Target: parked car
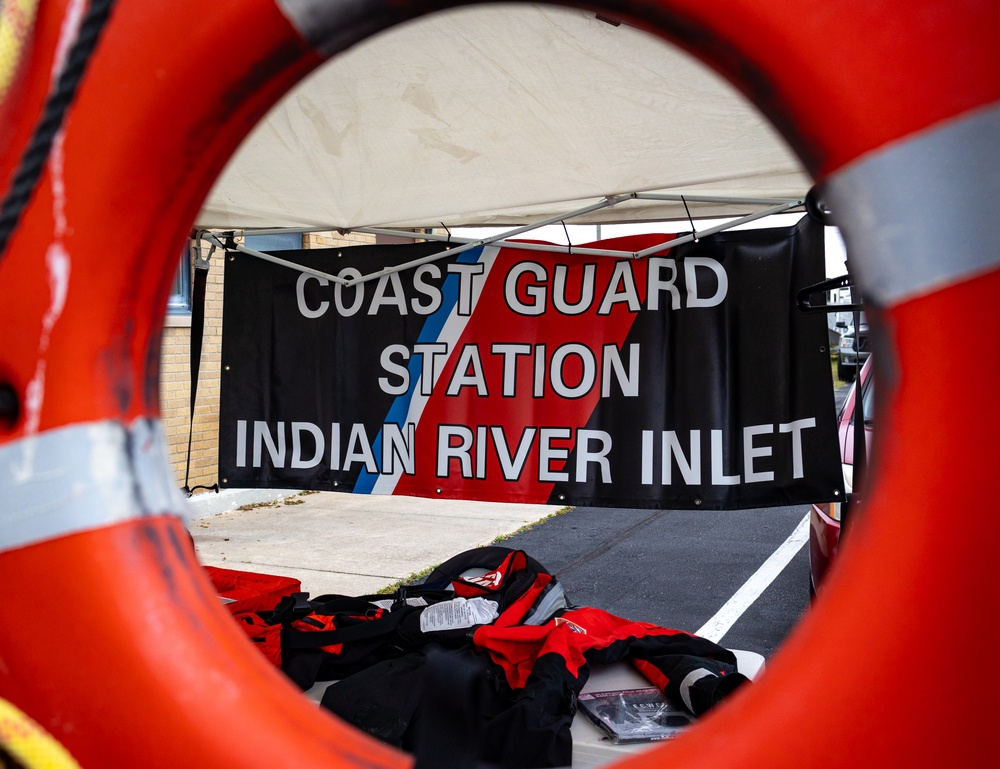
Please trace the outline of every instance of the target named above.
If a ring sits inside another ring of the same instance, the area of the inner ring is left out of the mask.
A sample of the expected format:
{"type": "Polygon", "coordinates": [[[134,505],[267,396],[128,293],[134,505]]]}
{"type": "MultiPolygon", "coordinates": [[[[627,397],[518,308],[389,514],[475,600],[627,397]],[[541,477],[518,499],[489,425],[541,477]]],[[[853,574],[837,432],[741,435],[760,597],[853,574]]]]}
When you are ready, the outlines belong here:
{"type": "Polygon", "coordinates": [[[837,350],[837,371],[839,380],[850,382],[855,379],[859,364],[863,365],[870,355],[870,348],[869,329],[862,312],[859,327],[861,333],[855,334],[854,327],[841,323],[837,326],[843,326],[843,333],[840,338],[837,350]]]}
{"type": "MultiPolygon", "coordinates": [[[[860,377],[851,387],[838,416],[838,434],[846,494],[854,494],[854,447],[855,409],[859,387],[862,395],[866,447],[870,449],[873,425],[874,401],[874,379],[871,373],[872,362],[869,355],[863,364],[860,377]]],[[[812,504],[810,511],[810,536],[809,549],[810,571],[810,592],[814,595],[837,556],[841,532],[843,504],[839,502],[812,504]]]]}

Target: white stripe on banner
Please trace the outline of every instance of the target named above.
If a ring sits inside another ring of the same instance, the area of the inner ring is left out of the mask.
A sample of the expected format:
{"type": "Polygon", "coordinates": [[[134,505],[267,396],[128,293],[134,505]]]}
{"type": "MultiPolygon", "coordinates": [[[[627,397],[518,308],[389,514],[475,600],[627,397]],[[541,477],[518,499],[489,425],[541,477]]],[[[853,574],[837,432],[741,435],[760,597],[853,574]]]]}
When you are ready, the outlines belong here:
{"type": "Polygon", "coordinates": [[[740,617],[775,579],[808,540],[809,517],[807,513],[786,540],[711,619],[710,619],[694,634],[718,643],[740,617]]]}
{"type": "MultiPolygon", "coordinates": [[[[439,378],[455,350],[468,322],[475,312],[483,289],[488,279],[500,247],[495,245],[488,245],[483,248],[478,261],[484,265],[484,272],[479,280],[473,280],[472,310],[468,316],[458,315],[458,301],[453,305],[449,316],[443,325],[438,338],[434,341],[447,343],[448,353],[443,362],[434,373],[435,377],[429,392],[433,392],[439,378]]],[[[422,395],[421,379],[419,376],[412,385],[408,411],[403,424],[418,426],[429,395],[422,395]]],[[[402,468],[391,474],[378,474],[370,494],[392,494],[402,473],[402,468]]]]}

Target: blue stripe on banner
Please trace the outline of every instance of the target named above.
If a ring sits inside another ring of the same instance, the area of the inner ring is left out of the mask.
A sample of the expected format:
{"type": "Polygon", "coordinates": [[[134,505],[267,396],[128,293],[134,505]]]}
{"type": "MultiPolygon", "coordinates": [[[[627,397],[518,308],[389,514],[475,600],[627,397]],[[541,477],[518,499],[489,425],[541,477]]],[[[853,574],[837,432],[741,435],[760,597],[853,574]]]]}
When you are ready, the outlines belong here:
{"type": "MultiPolygon", "coordinates": [[[[447,321],[454,313],[459,293],[459,276],[451,273],[445,280],[442,286],[442,303],[438,310],[427,318],[418,336],[417,343],[430,343],[438,340],[447,321]]],[[[410,387],[406,393],[397,397],[390,408],[383,422],[396,424],[402,427],[409,412],[412,397],[420,377],[422,362],[417,356],[411,356],[408,366],[410,387]]],[[[353,493],[360,494],[371,494],[379,475],[370,473],[363,467],[354,486],[353,493]]],[[[481,260],[484,248],[480,246],[460,253],[456,259],[457,263],[473,264],[481,260]]],[[[381,457],[383,434],[381,429],[372,445],[373,452],[376,457],[381,457]]]]}

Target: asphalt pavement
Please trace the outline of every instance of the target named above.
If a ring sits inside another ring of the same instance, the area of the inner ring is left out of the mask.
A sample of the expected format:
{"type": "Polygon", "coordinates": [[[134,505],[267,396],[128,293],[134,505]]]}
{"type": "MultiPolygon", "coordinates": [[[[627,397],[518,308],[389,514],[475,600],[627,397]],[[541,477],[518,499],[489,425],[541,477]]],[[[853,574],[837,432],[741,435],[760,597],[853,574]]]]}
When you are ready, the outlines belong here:
{"type": "MultiPolygon", "coordinates": [[[[745,584],[797,528],[808,510],[807,506],[734,511],[645,510],[580,507],[506,540],[503,544],[525,550],[556,574],[574,605],[597,606],[619,616],[697,633],[745,584]]],[[[747,607],[728,631],[717,640],[727,647],[745,649],[769,656],[791,630],[809,604],[807,547],[799,546],[795,555],[754,602],[747,607]]]]}

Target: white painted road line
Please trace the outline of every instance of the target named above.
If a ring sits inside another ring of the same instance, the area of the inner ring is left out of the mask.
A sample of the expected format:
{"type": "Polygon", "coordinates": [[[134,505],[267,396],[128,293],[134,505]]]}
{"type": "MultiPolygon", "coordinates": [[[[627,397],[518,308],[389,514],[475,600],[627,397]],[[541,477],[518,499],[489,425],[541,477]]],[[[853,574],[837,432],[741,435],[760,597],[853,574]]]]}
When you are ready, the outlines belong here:
{"type": "Polygon", "coordinates": [[[694,634],[718,643],[740,617],[757,599],[774,580],[808,540],[809,515],[806,514],[792,533],[717,613],[694,634]]]}

